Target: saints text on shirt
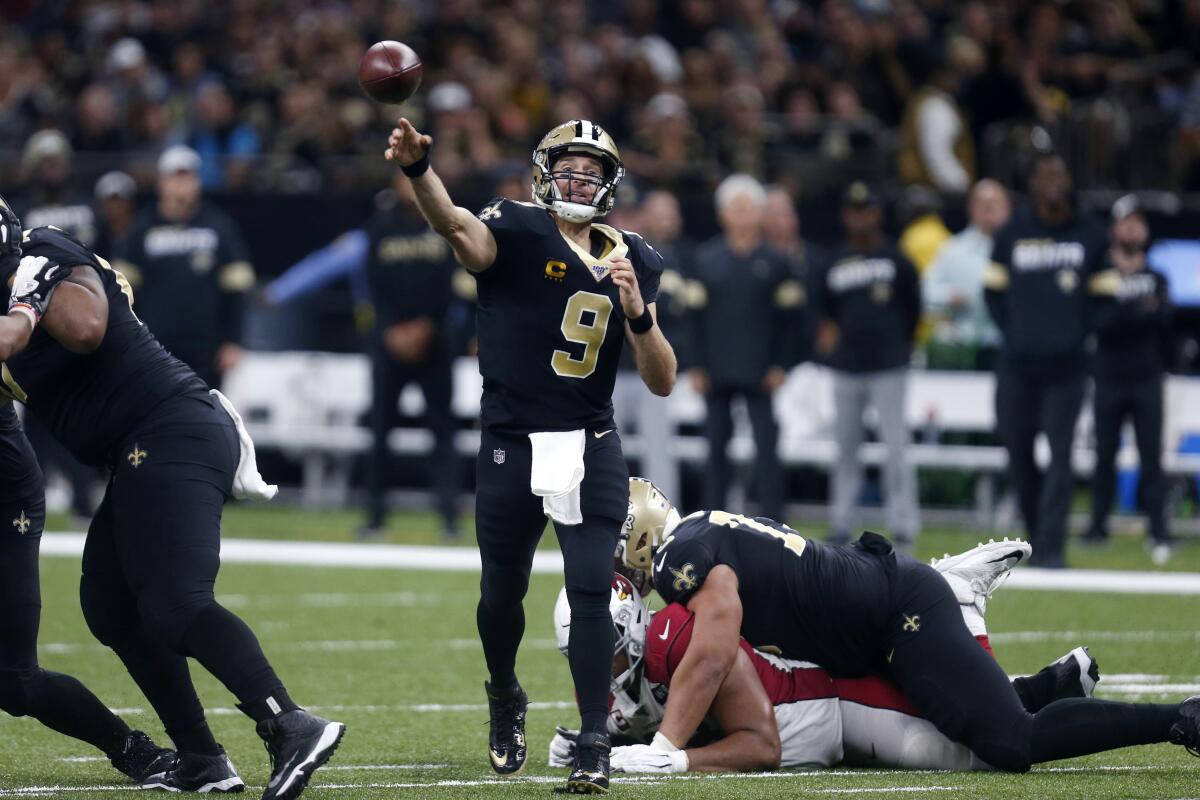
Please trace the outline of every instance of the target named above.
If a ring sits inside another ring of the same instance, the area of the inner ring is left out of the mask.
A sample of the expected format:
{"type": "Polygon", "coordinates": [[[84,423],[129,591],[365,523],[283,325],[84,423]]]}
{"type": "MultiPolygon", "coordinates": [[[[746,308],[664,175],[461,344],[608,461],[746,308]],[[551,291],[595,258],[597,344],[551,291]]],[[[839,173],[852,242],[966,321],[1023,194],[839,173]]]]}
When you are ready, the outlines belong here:
{"type": "Polygon", "coordinates": [[[1031,271],[1057,269],[1080,269],[1085,262],[1086,248],[1082,242],[1060,242],[1050,239],[1025,239],[1016,241],[1013,246],[1011,263],[1014,269],[1021,271],[1031,271]]]}
{"type": "Polygon", "coordinates": [[[880,258],[844,260],[831,268],[827,278],[827,284],[832,291],[839,292],[851,291],[878,282],[893,282],[896,271],[894,262],[890,259],[880,258]]]}
{"type": "Polygon", "coordinates": [[[216,250],[219,239],[218,231],[207,227],[185,227],[172,225],[155,227],[147,231],[144,241],[145,254],[151,258],[189,253],[201,250],[216,250]]]}

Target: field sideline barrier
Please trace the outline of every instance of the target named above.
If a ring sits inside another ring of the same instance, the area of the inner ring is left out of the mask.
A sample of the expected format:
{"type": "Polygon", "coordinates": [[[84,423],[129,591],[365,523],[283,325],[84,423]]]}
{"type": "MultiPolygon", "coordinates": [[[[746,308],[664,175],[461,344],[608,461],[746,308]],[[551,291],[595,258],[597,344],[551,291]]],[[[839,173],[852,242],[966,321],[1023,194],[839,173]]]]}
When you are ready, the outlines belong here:
{"type": "MultiPolygon", "coordinates": [[[[274,449],[302,463],[302,495],[307,505],[345,504],[353,459],[370,447],[371,433],[363,424],[371,399],[369,360],[365,355],[291,351],[285,352],[248,352],[222,387],[240,410],[259,449],[274,449]]],[[[943,433],[993,433],[995,426],[994,405],[995,379],[993,373],[914,370],[910,374],[905,416],[916,438],[920,433],[936,440],[943,433]]],[[[832,375],[826,368],[806,363],[792,370],[773,400],[780,425],[779,455],[784,465],[826,468],[834,462],[832,375]]],[[[1190,434],[1200,434],[1200,378],[1172,376],[1167,379],[1164,427],[1164,469],[1170,474],[1200,474],[1200,454],[1177,453],[1177,444],[1190,434]]],[[[985,478],[1005,470],[1008,456],[1000,445],[962,445],[920,440],[910,447],[909,459],[919,467],[957,469],[985,478]]],[[[452,412],[462,420],[477,420],[482,383],[475,359],[463,357],[455,361],[452,412]]],[[[704,401],[682,376],[668,402],[668,416],[677,428],[694,429],[704,423],[704,401]]],[[[1090,476],[1095,463],[1090,406],[1086,402],[1077,424],[1073,466],[1078,476],[1090,476]]],[[[432,434],[422,428],[393,429],[388,444],[396,454],[421,455],[433,449],[432,434]]],[[[744,409],[735,408],[735,431],[727,452],[735,463],[752,462],[754,449],[744,409]]],[[[699,433],[679,433],[672,441],[680,462],[701,463],[708,458],[707,443],[699,433]]],[[[398,399],[403,415],[417,417],[425,408],[419,388],[409,385],[398,399]]],[[[463,456],[474,456],[479,446],[478,430],[461,430],[455,444],[463,456]]],[[[866,464],[882,464],[886,455],[881,443],[868,441],[860,449],[860,457],[866,464]]],[[[1121,469],[1135,468],[1138,460],[1129,436],[1117,457],[1121,469]]],[[[622,435],[626,453],[636,459],[642,445],[637,434],[622,435]]],[[[1044,437],[1038,437],[1038,461],[1045,465],[1049,455],[1044,437]]],[[[990,505],[992,498],[982,483],[979,504],[990,505]]]]}

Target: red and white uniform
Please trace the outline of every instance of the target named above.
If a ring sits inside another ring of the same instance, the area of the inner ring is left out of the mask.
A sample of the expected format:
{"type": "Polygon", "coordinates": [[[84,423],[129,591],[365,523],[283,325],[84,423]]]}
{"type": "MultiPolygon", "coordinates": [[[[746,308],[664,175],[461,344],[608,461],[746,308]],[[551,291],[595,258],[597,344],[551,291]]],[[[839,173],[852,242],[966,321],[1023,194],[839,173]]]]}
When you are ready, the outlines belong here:
{"type": "MultiPolygon", "coordinates": [[[[890,680],[877,676],[854,679],[834,678],[815,664],[785,659],[754,649],[743,638],[739,645],[749,656],[774,708],[782,746],[781,767],[828,766],[839,763],[920,769],[963,770],[991,769],[966,748],[949,740],[918,713],[890,680]]],[[[693,614],[674,602],[653,616],[646,638],[644,682],[667,687],[691,640],[693,614]]]]}

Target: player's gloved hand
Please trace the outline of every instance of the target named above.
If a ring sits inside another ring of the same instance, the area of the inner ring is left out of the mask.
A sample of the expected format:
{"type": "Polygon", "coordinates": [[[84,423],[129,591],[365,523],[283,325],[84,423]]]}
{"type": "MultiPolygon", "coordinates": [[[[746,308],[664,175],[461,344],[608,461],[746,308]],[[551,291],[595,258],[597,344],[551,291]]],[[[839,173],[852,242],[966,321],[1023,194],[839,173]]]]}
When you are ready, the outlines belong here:
{"type": "Polygon", "coordinates": [[[638,773],[685,773],[689,767],[689,760],[685,751],[677,750],[670,752],[658,749],[652,745],[633,745],[613,748],[610,755],[610,767],[613,772],[638,773]]]}
{"type": "Polygon", "coordinates": [[[571,768],[573,765],[579,731],[558,726],[549,747],[549,767],[571,768]]]}
{"type": "Polygon", "coordinates": [[[32,323],[36,326],[45,312],[55,287],[70,274],[69,270],[43,256],[27,256],[22,258],[15,274],[8,307],[8,311],[18,310],[28,315],[32,323]]]}

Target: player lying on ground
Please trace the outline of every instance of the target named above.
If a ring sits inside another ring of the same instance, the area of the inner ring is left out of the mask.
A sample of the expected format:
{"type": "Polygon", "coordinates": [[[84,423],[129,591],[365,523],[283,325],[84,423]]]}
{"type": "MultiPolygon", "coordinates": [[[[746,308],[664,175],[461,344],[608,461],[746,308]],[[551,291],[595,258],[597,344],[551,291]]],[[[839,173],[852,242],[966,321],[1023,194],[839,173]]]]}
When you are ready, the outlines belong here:
{"type": "Polygon", "coordinates": [[[307,713],[292,701],[249,627],[215,600],[222,509],[231,495],[269,497],[274,493],[257,472],[253,445],[228,401],[164,349],[135,315],[129,283],[102,258],[59,229],[44,227],[22,232],[19,219],[0,198],[0,237],[11,246],[0,259],[0,278],[9,289],[8,313],[0,317],[1,396],[19,400],[80,463],[108,468],[112,474],[103,500],[91,523],[83,555],[80,597],[85,619],[96,638],[114,650],[162,720],[179,753],[178,765],[145,778],[143,787],[174,791],[241,792],[245,785],[210,730],[189,673],[188,658],[194,658],[231,691],[267,746],[273,769],[263,800],[291,800],[301,793],[313,771],[327,761],[341,739],[345,726],[307,713]]]}
{"type": "MultiPolygon", "coordinates": [[[[945,738],[909,704],[893,683],[881,675],[854,679],[836,678],[818,666],[754,649],[742,638],[737,662],[720,687],[701,731],[686,751],[664,752],[651,746],[669,700],[668,690],[691,641],[693,615],[677,603],[651,615],[632,584],[622,575],[615,576],[610,607],[618,640],[613,666],[613,698],[608,727],[622,745],[613,750],[613,769],[629,772],[738,771],[838,764],[925,769],[988,769],[970,750],[945,738]]],[[[969,602],[959,605],[964,619],[984,648],[990,648],[982,615],[989,593],[1030,550],[1024,542],[992,542],[936,563],[948,582],[964,589],[969,602]]],[[[1033,676],[1015,679],[1014,685],[1028,710],[1036,711],[1058,698],[1090,696],[1098,678],[1097,666],[1081,646],[1033,676]]],[[[550,746],[550,765],[563,766],[576,732],[559,729],[550,746]]],[[[569,611],[561,601],[555,611],[560,650],[564,648],[563,631],[569,628],[569,611]]]]}
{"type": "Polygon", "coordinates": [[[0,399],[0,610],[0,710],[17,717],[30,716],[53,730],[91,744],[106,754],[113,767],[139,783],[148,776],[175,767],[176,752],[157,747],[145,733],[131,730],[77,679],[39,667],[36,648],[41,609],[38,558],[45,516],[42,473],[33,451],[25,437],[10,401],[0,399]]]}
{"type": "Polygon", "coordinates": [[[666,710],[655,745],[665,751],[690,741],[712,705],[718,690],[739,659],[739,635],[757,646],[772,645],[786,658],[819,663],[832,673],[852,678],[882,673],[896,683],[913,706],[950,740],[966,746],[990,766],[1003,771],[1026,772],[1032,764],[1140,744],[1172,742],[1200,755],[1200,695],[1175,704],[1129,704],[1086,698],[1062,698],[1030,713],[998,664],[979,644],[962,619],[956,594],[938,571],[903,554],[895,554],[885,538],[866,532],[854,545],[832,546],[809,541],[787,526],[765,518],[749,518],[721,511],[697,512],[681,520],[669,502],[647,481],[632,480],[624,559],[629,567],[650,571],[654,587],[667,603],[678,602],[695,615],[691,644],[670,686],[676,700],[666,710]]]}

